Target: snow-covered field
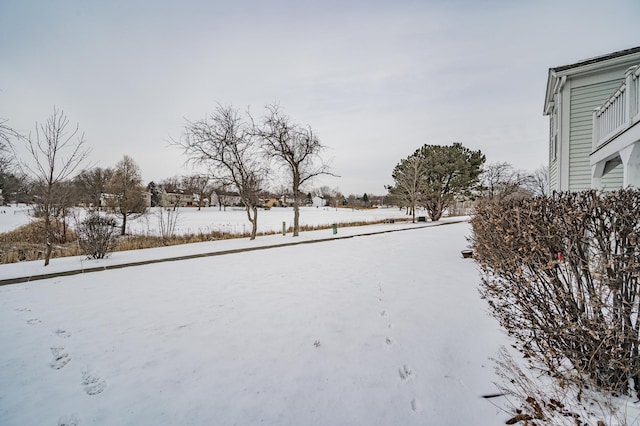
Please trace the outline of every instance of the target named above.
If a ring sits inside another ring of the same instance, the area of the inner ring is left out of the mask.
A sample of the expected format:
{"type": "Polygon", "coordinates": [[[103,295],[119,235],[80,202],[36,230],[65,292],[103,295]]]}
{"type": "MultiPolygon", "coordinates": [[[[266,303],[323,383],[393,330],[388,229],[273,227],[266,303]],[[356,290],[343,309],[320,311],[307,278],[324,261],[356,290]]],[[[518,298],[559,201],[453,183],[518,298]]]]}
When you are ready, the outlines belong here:
{"type": "MultiPolygon", "coordinates": [[[[206,233],[215,231],[238,234],[251,231],[250,224],[247,219],[246,212],[242,209],[229,207],[225,210],[220,211],[217,207],[208,207],[199,211],[195,208],[181,208],[177,210],[175,232],[179,234],[196,233],[201,232],[206,233]]],[[[301,207],[300,225],[326,225],[346,223],[359,221],[370,222],[378,221],[392,218],[404,220],[411,220],[399,208],[383,208],[363,210],[329,208],[301,207]]],[[[283,221],[287,228],[293,224],[293,208],[273,208],[269,210],[259,209],[258,214],[258,233],[281,232],[283,221]]],[[[127,220],[127,232],[137,234],[160,235],[160,208],[151,208],[148,213],[141,217],[127,220]]],[[[11,207],[0,207],[0,232],[6,232],[31,221],[27,206],[11,207]]],[[[76,212],[77,218],[82,218],[86,212],[79,208],[76,212]]],[[[164,211],[166,224],[169,214],[176,216],[175,212],[164,211]]]]}
{"type": "MultiPolygon", "coordinates": [[[[468,222],[360,237],[105,271],[0,287],[0,424],[5,425],[258,425],[501,425],[509,416],[480,395],[496,392],[492,358],[500,345],[509,343],[494,320],[487,315],[476,289],[480,277],[472,260],[460,257],[470,230],[468,222]]],[[[135,261],[136,251],[117,255],[135,261]]],[[[263,239],[294,240],[289,237],[271,236],[263,239]]],[[[233,244],[253,244],[246,238],[233,244]]]]}

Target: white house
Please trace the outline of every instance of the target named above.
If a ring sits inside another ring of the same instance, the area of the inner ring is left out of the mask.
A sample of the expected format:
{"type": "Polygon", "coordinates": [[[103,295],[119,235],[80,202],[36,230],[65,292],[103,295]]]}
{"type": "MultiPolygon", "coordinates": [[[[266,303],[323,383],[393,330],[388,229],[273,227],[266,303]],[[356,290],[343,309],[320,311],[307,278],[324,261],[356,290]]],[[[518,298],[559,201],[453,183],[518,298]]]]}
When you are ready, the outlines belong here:
{"type": "Polygon", "coordinates": [[[543,115],[550,116],[549,167],[549,191],[572,191],[592,188],[612,190],[629,186],[640,187],[640,98],[640,46],[570,64],[549,69],[543,115]]]}

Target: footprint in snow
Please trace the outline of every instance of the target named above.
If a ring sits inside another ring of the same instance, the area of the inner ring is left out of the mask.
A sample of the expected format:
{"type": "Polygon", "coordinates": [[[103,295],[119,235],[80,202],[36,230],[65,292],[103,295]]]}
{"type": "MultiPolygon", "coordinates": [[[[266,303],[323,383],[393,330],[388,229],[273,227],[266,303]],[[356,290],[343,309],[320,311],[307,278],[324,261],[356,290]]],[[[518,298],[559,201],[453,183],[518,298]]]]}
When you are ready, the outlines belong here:
{"type": "Polygon", "coordinates": [[[61,417],[58,421],[58,426],[78,426],[79,422],[75,414],[74,415],[61,417]]]}
{"type": "Polygon", "coordinates": [[[405,381],[409,379],[413,376],[413,372],[412,371],[407,365],[403,365],[398,371],[400,377],[402,381],[405,381]]]}
{"type": "Polygon", "coordinates": [[[91,396],[96,395],[101,393],[105,390],[106,386],[106,380],[101,378],[97,376],[92,375],[89,371],[85,370],[82,373],[82,384],[84,387],[84,392],[91,396]]]}
{"type": "Polygon", "coordinates": [[[382,317],[386,316],[387,313],[386,310],[382,310],[384,311],[381,311],[380,316],[382,317]]]}
{"type": "Polygon", "coordinates": [[[37,318],[33,318],[26,321],[28,324],[33,325],[41,324],[43,322],[39,319],[37,318]]]}
{"type": "Polygon", "coordinates": [[[411,402],[411,408],[413,412],[419,412],[420,408],[418,401],[414,398],[411,402]]]}
{"type": "Polygon", "coordinates": [[[16,308],[16,311],[21,312],[30,312],[31,310],[30,308],[24,307],[22,308],[16,308]]]}
{"type": "Polygon", "coordinates": [[[51,350],[53,356],[53,360],[50,364],[51,368],[57,370],[61,369],[68,364],[71,359],[68,353],[65,352],[63,347],[52,347],[51,350]]]}
{"type": "Polygon", "coordinates": [[[70,333],[63,329],[57,329],[55,332],[56,335],[62,338],[68,338],[72,335],[70,333]]]}
{"type": "Polygon", "coordinates": [[[393,343],[391,338],[387,337],[386,336],[385,343],[388,345],[392,345],[392,343],[393,343]]]}

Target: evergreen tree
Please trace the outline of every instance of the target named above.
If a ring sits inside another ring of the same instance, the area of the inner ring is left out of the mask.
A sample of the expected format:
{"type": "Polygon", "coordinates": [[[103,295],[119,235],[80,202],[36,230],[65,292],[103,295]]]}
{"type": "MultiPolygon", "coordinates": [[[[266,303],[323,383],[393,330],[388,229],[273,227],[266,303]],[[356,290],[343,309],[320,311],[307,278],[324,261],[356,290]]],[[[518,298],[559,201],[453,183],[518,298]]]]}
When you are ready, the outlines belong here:
{"type": "Polygon", "coordinates": [[[148,183],[147,189],[150,193],[151,197],[151,207],[155,207],[160,205],[160,198],[161,190],[158,186],[154,181],[152,181],[148,183]]]}
{"type": "Polygon", "coordinates": [[[402,206],[407,207],[415,219],[415,207],[421,205],[425,207],[432,221],[438,221],[457,195],[469,195],[478,183],[485,157],[480,151],[472,151],[457,142],[449,146],[425,145],[418,149],[413,154],[396,165],[392,174],[394,185],[387,188],[390,195],[402,206]]]}
{"type": "Polygon", "coordinates": [[[423,160],[426,167],[423,198],[423,204],[433,222],[439,220],[442,214],[446,210],[457,195],[470,195],[471,191],[477,186],[483,165],[486,159],[480,150],[472,151],[465,147],[460,143],[454,143],[450,146],[424,145],[412,155],[423,160]]]}

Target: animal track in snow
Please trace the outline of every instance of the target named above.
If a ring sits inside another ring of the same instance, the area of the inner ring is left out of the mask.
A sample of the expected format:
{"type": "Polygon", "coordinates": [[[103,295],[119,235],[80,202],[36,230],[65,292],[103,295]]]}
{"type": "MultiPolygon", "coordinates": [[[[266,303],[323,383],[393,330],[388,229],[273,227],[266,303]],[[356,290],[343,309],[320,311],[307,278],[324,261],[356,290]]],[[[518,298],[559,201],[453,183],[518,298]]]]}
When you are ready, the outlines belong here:
{"type": "Polygon", "coordinates": [[[382,310],[384,311],[381,311],[380,316],[382,317],[386,316],[387,313],[386,310],[382,310]]]}
{"type": "Polygon", "coordinates": [[[30,312],[31,310],[30,308],[24,307],[22,308],[16,308],[16,311],[21,312],[30,312]]]}
{"type": "Polygon", "coordinates": [[[106,387],[106,381],[99,377],[93,375],[86,370],[82,372],[82,384],[84,387],[85,393],[92,396],[102,393],[106,387]]]}
{"type": "Polygon", "coordinates": [[[405,381],[409,379],[413,376],[413,372],[412,371],[407,365],[403,365],[398,371],[400,377],[402,381],[405,381]]]}
{"type": "Polygon", "coordinates": [[[41,323],[43,322],[39,319],[37,318],[33,318],[28,320],[27,319],[27,323],[31,325],[36,325],[41,323]]]}
{"type": "Polygon", "coordinates": [[[385,342],[387,345],[391,345],[393,343],[391,338],[387,337],[386,336],[385,342]]]}
{"type": "Polygon", "coordinates": [[[58,421],[58,426],[77,426],[79,425],[79,421],[75,415],[70,415],[72,416],[65,416],[61,417],[58,421]]]}
{"type": "Polygon", "coordinates": [[[418,412],[420,408],[420,407],[416,399],[414,398],[413,398],[410,405],[413,412],[418,412]]]}
{"type": "Polygon", "coordinates": [[[51,368],[58,370],[61,369],[68,364],[71,358],[68,353],[64,352],[64,347],[52,347],[51,350],[53,356],[53,360],[50,364],[51,368]]]}
{"type": "Polygon", "coordinates": [[[63,329],[57,329],[55,332],[56,335],[62,338],[68,338],[72,335],[70,333],[63,329]]]}

